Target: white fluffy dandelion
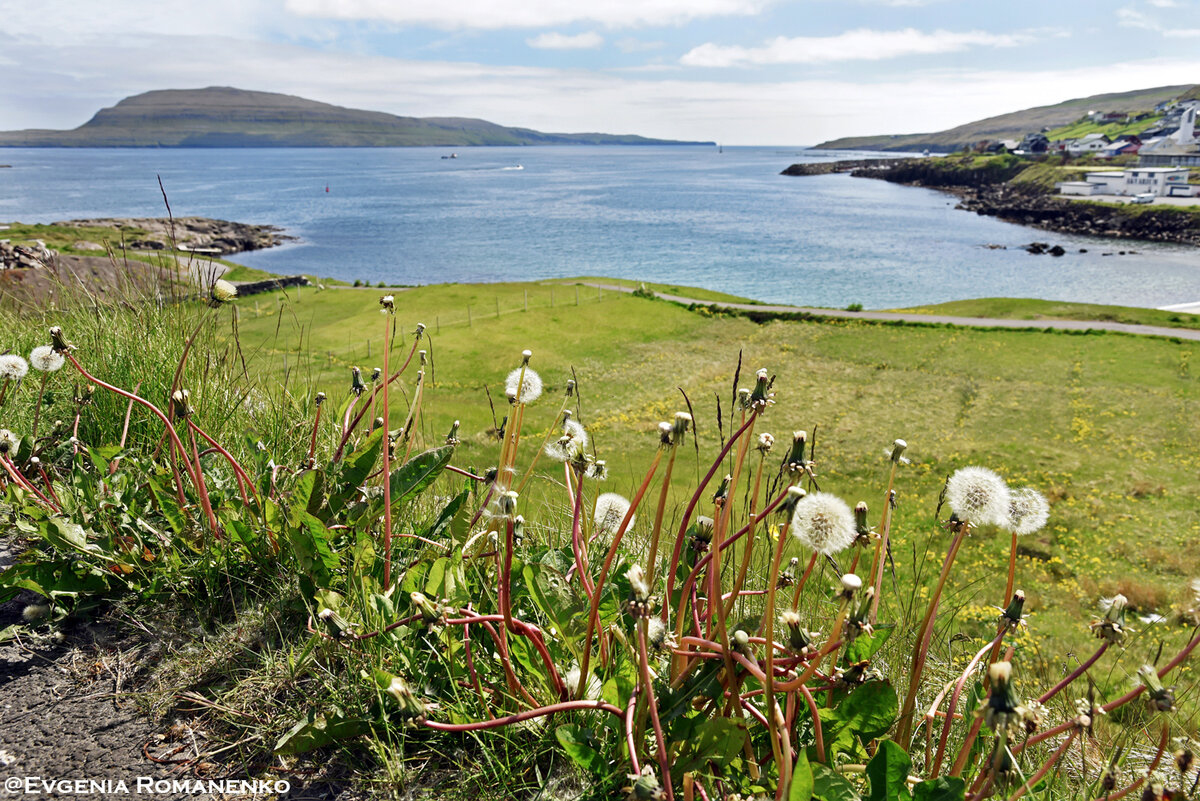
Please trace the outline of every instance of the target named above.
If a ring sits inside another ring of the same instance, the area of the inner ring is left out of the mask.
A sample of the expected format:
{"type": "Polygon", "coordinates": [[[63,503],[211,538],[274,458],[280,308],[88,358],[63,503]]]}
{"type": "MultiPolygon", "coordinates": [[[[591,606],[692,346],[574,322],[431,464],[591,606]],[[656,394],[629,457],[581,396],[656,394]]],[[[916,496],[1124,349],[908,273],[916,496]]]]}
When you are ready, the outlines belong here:
{"type": "Polygon", "coordinates": [[[0,355],[0,378],[12,381],[19,381],[25,377],[28,372],[29,366],[25,359],[20,356],[14,354],[0,355]]]}
{"type": "Polygon", "coordinates": [[[15,434],[11,431],[6,429],[0,429],[0,454],[7,454],[16,450],[19,446],[19,440],[15,434]]]}
{"type": "Polygon", "coordinates": [[[564,421],[562,429],[562,435],[558,440],[548,443],[544,449],[547,456],[561,462],[571,461],[583,454],[588,444],[589,440],[586,430],[583,425],[569,418],[564,421]]]}
{"type": "Polygon", "coordinates": [[[1049,514],[1049,506],[1047,501],[1041,493],[1030,487],[1026,487],[1011,491],[1010,495],[1008,516],[1004,528],[1018,535],[1025,535],[1038,531],[1046,524],[1049,514]]]}
{"type": "Polygon", "coordinates": [[[1009,520],[1010,492],[1002,478],[991,469],[975,466],[958,469],[949,479],[946,486],[946,500],[956,518],[978,525],[993,523],[1003,525],[1009,520]]]}
{"type": "Polygon", "coordinates": [[[801,543],[811,550],[829,556],[848,548],[854,541],[856,534],[853,514],[845,502],[830,493],[817,492],[807,495],[797,502],[793,515],[790,531],[801,543]]]}
{"type": "Polygon", "coordinates": [[[213,304],[217,305],[225,303],[235,299],[238,295],[238,290],[235,285],[223,279],[217,279],[213,284],[210,290],[210,299],[213,304]]]}
{"type": "Polygon", "coordinates": [[[65,358],[51,347],[43,345],[36,347],[31,351],[29,361],[31,366],[36,370],[47,373],[54,372],[62,368],[65,363],[65,358]]]}
{"type": "Polygon", "coordinates": [[[541,378],[535,371],[527,367],[517,368],[508,374],[505,385],[507,396],[512,400],[527,404],[536,401],[542,393],[543,385],[541,378]]]}
{"type": "Polygon", "coordinates": [[[573,699],[580,698],[588,700],[599,700],[602,693],[602,686],[598,677],[590,671],[585,694],[580,695],[581,671],[578,666],[573,666],[564,678],[564,683],[568,692],[569,697],[573,699]]]}
{"type": "MultiPolygon", "coordinates": [[[[604,493],[597,498],[595,506],[594,522],[597,533],[615,534],[628,511],[630,507],[630,502],[622,496],[616,493],[604,493]]],[[[630,517],[629,529],[633,527],[636,517],[630,517]]]]}

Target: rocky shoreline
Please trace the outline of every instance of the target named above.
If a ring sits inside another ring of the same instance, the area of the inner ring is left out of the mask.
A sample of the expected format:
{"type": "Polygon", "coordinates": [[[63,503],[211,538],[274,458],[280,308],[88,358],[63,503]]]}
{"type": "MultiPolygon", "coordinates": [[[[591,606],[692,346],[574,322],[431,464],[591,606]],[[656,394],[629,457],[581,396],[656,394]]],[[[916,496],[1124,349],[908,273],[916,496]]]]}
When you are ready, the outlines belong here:
{"type": "Polygon", "coordinates": [[[137,250],[166,250],[171,248],[172,237],[180,250],[215,256],[220,256],[275,247],[296,238],[283,233],[283,228],[272,225],[257,225],[200,217],[180,217],[173,220],[166,218],[107,218],[81,219],[56,222],[52,225],[95,228],[111,228],[116,234],[125,231],[137,231],[137,238],[124,241],[125,247],[137,250]]]}
{"type": "Polygon", "coordinates": [[[856,177],[872,178],[945,191],[959,198],[958,208],[1018,224],[1064,233],[1122,239],[1132,239],[1200,246],[1200,214],[1174,207],[1114,206],[1077,201],[1050,194],[1039,188],[1008,183],[1020,170],[983,170],[939,169],[938,163],[924,158],[852,160],[792,165],[780,174],[798,176],[847,172],[856,177]]]}

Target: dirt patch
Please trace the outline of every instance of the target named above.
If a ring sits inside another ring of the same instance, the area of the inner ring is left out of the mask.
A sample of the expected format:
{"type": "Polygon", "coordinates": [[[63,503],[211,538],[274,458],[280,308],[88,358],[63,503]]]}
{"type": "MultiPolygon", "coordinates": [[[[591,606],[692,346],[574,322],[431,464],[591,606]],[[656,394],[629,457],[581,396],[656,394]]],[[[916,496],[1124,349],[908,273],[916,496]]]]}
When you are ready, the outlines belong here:
{"type": "Polygon", "coordinates": [[[83,302],[89,305],[111,303],[132,297],[184,294],[191,290],[190,283],[181,279],[180,274],[167,267],[154,266],[140,261],[57,254],[46,268],[22,268],[0,271],[0,304],[18,308],[32,307],[45,308],[52,303],[60,309],[71,303],[83,302]]]}

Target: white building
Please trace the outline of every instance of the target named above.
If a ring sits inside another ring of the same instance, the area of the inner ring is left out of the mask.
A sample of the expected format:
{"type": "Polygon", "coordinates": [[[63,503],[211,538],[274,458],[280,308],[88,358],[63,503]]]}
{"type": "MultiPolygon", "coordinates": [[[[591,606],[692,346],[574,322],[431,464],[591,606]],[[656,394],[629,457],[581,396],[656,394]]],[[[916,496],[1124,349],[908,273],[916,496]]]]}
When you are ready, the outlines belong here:
{"type": "Polygon", "coordinates": [[[1066,195],[1114,195],[1129,196],[1149,193],[1158,196],[1188,197],[1195,196],[1200,186],[1188,185],[1189,169],[1177,167],[1139,167],[1123,170],[1097,171],[1086,173],[1084,181],[1071,181],[1058,184],[1060,193],[1066,195]]]}
{"type": "Polygon", "coordinates": [[[1067,147],[1068,153],[1075,156],[1085,155],[1091,153],[1101,153],[1109,144],[1109,140],[1103,134],[1093,133],[1071,142],[1067,147]]]}

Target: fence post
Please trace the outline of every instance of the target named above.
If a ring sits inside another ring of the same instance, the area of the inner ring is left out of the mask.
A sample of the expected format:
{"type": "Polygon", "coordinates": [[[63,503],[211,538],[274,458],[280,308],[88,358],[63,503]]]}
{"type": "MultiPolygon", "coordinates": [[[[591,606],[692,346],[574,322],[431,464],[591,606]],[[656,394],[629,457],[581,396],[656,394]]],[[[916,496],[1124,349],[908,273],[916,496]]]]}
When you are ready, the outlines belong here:
{"type": "Polygon", "coordinates": [[[575,287],[575,295],[576,305],[578,306],[580,302],[579,297],[580,297],[579,292],[579,288],[578,283],[575,287]]]}
{"type": "Polygon", "coordinates": [[[528,310],[528,291],[526,288],[524,291],[524,311],[527,312],[528,310]]]}

